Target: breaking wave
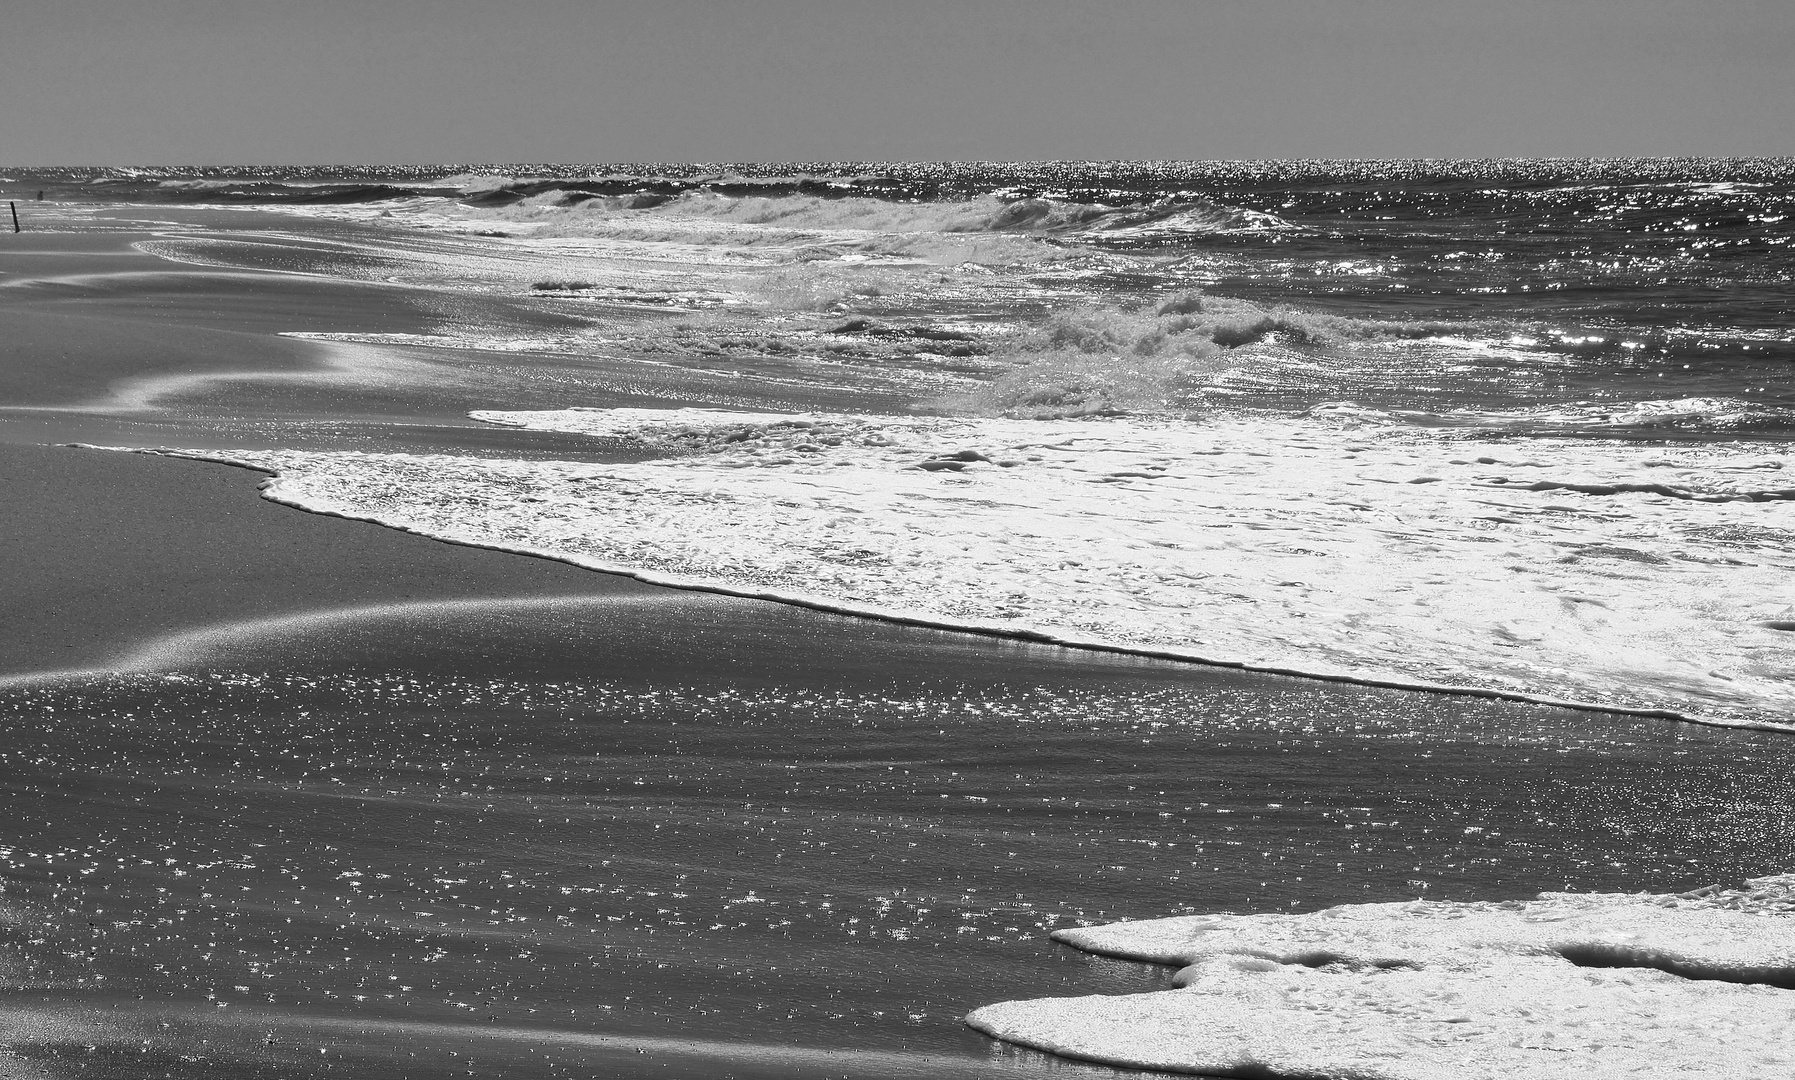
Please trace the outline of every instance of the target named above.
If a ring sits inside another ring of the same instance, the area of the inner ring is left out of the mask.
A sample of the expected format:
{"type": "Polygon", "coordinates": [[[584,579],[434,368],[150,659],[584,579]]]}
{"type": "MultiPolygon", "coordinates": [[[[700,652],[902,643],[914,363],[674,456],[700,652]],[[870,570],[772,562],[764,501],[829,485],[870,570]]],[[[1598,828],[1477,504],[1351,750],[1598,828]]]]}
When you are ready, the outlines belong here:
{"type": "Polygon", "coordinates": [[[1244,360],[1236,351],[1253,344],[1322,348],[1354,342],[1429,338],[1460,329],[1454,324],[1366,320],[1184,292],[1147,307],[1084,305],[1050,316],[1040,329],[1024,334],[992,358],[1009,369],[972,391],[941,398],[931,404],[948,413],[1032,419],[1192,410],[1198,404],[1197,395],[1244,360]]]}
{"type": "Polygon", "coordinates": [[[558,184],[541,191],[502,187],[484,192],[476,201],[495,219],[520,222],[596,223],[633,212],[669,219],[702,219],[801,232],[846,230],[881,233],[1019,233],[1045,235],[1140,232],[1148,229],[1195,234],[1292,229],[1290,224],[1269,214],[1228,206],[1200,198],[1168,199],[1142,206],[1119,206],[999,192],[968,200],[933,202],[894,201],[857,195],[826,197],[810,194],[732,195],[705,188],[671,196],[652,191],[598,194],[558,184]]]}

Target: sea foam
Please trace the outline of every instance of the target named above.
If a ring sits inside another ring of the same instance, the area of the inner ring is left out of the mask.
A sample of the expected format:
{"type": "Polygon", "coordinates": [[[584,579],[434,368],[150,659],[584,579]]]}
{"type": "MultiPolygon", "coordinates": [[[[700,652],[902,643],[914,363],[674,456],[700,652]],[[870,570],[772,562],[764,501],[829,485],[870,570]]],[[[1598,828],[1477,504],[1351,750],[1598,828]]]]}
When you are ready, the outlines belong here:
{"type": "Polygon", "coordinates": [[[1548,893],[1531,902],[1353,904],[1304,915],[1191,916],[1059,931],[1053,937],[1091,952],[1180,966],[1172,992],[1008,1002],[974,1010],[967,1023],[997,1038],[1061,1055],[1123,1066],[1238,1077],[1352,1077],[1356,1080],[1508,1080],[1655,1075],[1767,1077],[1795,1070],[1795,1054],[1786,1037],[1795,1004],[1795,979],[1795,874],[1681,896],[1548,893]]]}
{"type": "Polygon", "coordinates": [[[277,472],[266,493],[277,501],[466,543],[540,554],[654,581],[937,625],[1376,684],[1435,688],[1788,730],[1795,692],[1786,677],[1795,649],[1783,587],[1794,567],[1791,486],[1777,457],[1747,443],[1661,448],[1596,440],[1512,439],[1360,423],[1350,414],[1281,419],[1041,421],[859,415],[579,409],[553,412],[472,414],[485,422],[592,435],[596,444],[655,458],[621,465],[271,450],[183,452],[277,472]]]}
{"type": "Polygon", "coordinates": [[[470,215],[515,221],[581,223],[593,229],[629,217],[683,221],[708,220],[793,230],[893,233],[939,232],[954,233],[1005,232],[1055,234],[1105,233],[1134,234],[1156,232],[1198,235],[1231,232],[1289,231],[1295,227],[1272,214],[1224,205],[1204,198],[1167,199],[1139,206],[1115,206],[999,192],[966,200],[917,201],[848,196],[822,197],[807,194],[733,195],[702,188],[664,199],[646,200],[639,196],[606,197],[559,190],[521,197],[505,206],[467,209],[470,215]]]}

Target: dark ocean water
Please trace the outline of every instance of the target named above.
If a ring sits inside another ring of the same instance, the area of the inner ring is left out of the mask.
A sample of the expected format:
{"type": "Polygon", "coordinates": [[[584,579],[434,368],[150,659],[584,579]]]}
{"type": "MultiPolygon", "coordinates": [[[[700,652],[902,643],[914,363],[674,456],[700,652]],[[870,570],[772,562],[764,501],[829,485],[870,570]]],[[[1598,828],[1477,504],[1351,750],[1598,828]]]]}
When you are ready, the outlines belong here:
{"type": "MultiPolygon", "coordinates": [[[[1544,889],[1670,891],[1789,868],[1795,745],[1784,734],[1233,673],[953,635],[679,594],[646,616],[602,619],[580,604],[341,620],[170,651],[146,670],[0,688],[0,1046],[20,1076],[1084,1076],[1110,1073],[1002,1048],[959,1027],[966,1010],[1006,998],[1154,989],[1163,972],[1061,951],[1045,935],[1061,925],[1202,911],[1304,911],[1351,901],[1522,897],[1544,889]]],[[[1548,596],[1596,595],[1614,615],[1583,660],[1569,631],[1476,621],[1511,577],[1448,561],[1440,599],[1405,619],[1395,649],[1429,667],[1386,669],[1352,651],[1367,609],[1326,595],[1277,611],[1245,584],[1226,616],[1287,668],[1334,647],[1375,678],[1453,678],[1474,685],[1762,723],[1789,721],[1788,577],[1791,490],[1778,476],[1795,419],[1795,162],[1593,161],[5,169],[3,189],[34,232],[131,231],[199,294],[269,270],[366,290],[397,286],[432,322],[424,336],[365,333],[326,299],[293,301],[294,329],[392,362],[314,383],[222,379],[126,403],[212,447],[227,433],[279,464],[292,448],[422,450],[411,423],[479,410],[700,404],[776,411],[955,412],[970,425],[1032,415],[1114,426],[1140,419],[1278,432],[1236,456],[1271,462],[1327,425],[1491,445],[1538,491],[1502,511],[1567,540],[1552,556],[1495,543],[1515,521],[1416,513],[1385,530],[1506,561],[1548,596]],[[1699,633],[1670,618],[1649,653],[1628,633],[1659,608],[1711,613],[1699,633]],[[1499,674],[1517,643],[1544,643],[1499,674]]],[[[455,468],[549,453],[600,462],[647,451],[492,428],[412,492],[517,546],[561,544],[554,492],[480,503],[455,468]]],[[[1305,586],[1277,557],[1309,558],[1355,527],[1345,518],[1294,519],[1308,477],[1271,471],[1242,528],[1277,537],[1238,580],[1305,586]]],[[[162,310],[173,285],[65,275],[7,283],[35,301],[162,310]]],[[[1064,575],[1004,603],[1116,611],[1115,641],[1171,620],[1064,575]]],[[[1115,485],[1121,539],[1164,520],[1195,535],[1218,511],[1186,518],[1115,485]]],[[[325,485],[385,477],[381,461],[350,456],[303,464],[325,485]]],[[[951,564],[890,586],[922,605],[951,564]]],[[[698,534],[702,509],[646,546],[698,534]]]]}

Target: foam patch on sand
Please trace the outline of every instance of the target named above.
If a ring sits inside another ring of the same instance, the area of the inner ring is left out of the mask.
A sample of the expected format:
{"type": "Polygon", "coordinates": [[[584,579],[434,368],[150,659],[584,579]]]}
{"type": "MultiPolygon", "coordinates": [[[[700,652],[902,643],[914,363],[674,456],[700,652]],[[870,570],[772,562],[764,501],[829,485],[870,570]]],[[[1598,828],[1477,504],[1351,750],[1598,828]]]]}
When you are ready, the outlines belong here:
{"type": "Polygon", "coordinates": [[[834,610],[1302,674],[1664,713],[1711,722],[1781,727],[1795,711],[1795,620],[1785,588],[1795,567],[1795,505],[1778,457],[1748,443],[1669,448],[1593,440],[1509,439],[1365,424],[1349,415],[1186,422],[1111,418],[1061,421],[736,413],[693,409],[474,413],[486,422],[593,435],[598,446],[656,455],[656,461],[610,464],[284,451],[192,452],[278,472],[268,497],[310,510],[366,519],[459,542],[542,554],[655,582],[799,602],[834,610]]]}
{"type": "Polygon", "coordinates": [[[977,1009],[967,1023],[999,1039],[1065,1056],[1123,1066],[1237,1077],[1350,1078],[1357,1080],[1514,1080],[1664,1076],[1765,1077],[1795,1075],[1795,1045],[1787,1039],[1795,1008],[1795,981],[1795,874],[1749,881],[1743,888],[1677,896],[1545,894],[1531,902],[1353,904],[1306,915],[1193,916],[1057,931],[1054,938],[1105,955],[1183,965],[1170,992],[1009,1002],[977,1009]]]}

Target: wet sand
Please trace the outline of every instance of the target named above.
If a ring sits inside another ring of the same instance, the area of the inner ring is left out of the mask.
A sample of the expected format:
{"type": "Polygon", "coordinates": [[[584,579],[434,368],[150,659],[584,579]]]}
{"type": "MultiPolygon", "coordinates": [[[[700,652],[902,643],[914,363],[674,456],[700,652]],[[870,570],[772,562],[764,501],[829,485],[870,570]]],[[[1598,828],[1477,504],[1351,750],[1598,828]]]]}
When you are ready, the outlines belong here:
{"type": "MultiPolygon", "coordinates": [[[[360,605],[509,596],[640,594],[643,586],[546,562],[430,542],[374,527],[297,514],[258,499],[261,474],[176,459],[109,453],[53,444],[72,440],[111,445],[200,445],[222,436],[265,440],[280,427],[278,395],[262,392],[259,412],[207,416],[205,397],[231,384],[193,384],[200,396],[119,404],[119,387],[251,372],[299,378],[326,367],[320,345],[277,335],[294,331],[416,332],[429,324],[415,292],[268,269],[255,271],[186,266],[134,249],[153,232],[73,233],[10,236],[0,247],[0,486],[4,492],[11,565],[0,579],[0,676],[105,665],[146,640],[210,625],[360,605]]],[[[441,430],[418,424],[404,435],[413,443],[456,434],[466,419],[441,408],[441,430]]],[[[191,212],[173,215],[214,228],[265,220],[264,215],[191,212]]],[[[343,400],[343,412],[364,411],[343,400]]]]}
{"type": "Polygon", "coordinates": [[[4,489],[10,566],[0,581],[0,677],[44,670],[102,668],[147,640],[214,625],[344,607],[505,597],[645,595],[648,586],[555,563],[428,541],[373,526],[298,513],[258,498],[262,474],[193,461],[74,448],[0,444],[0,484],[4,489]]]}
{"type": "Polygon", "coordinates": [[[0,303],[4,304],[6,335],[0,342],[0,403],[15,409],[22,406],[66,407],[103,400],[107,389],[124,380],[174,374],[203,374],[237,370],[300,371],[316,363],[314,348],[276,334],[298,331],[412,332],[423,326],[422,316],[398,298],[367,287],[278,273],[182,266],[132,248],[155,234],[122,232],[96,234],[20,234],[0,242],[0,303]]]}

